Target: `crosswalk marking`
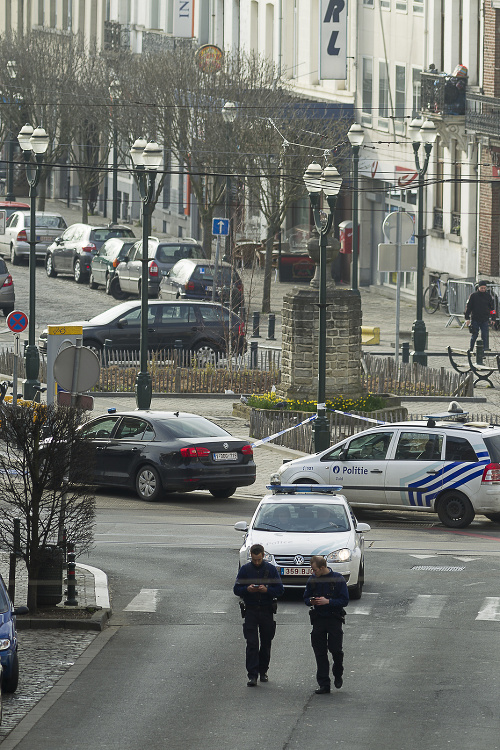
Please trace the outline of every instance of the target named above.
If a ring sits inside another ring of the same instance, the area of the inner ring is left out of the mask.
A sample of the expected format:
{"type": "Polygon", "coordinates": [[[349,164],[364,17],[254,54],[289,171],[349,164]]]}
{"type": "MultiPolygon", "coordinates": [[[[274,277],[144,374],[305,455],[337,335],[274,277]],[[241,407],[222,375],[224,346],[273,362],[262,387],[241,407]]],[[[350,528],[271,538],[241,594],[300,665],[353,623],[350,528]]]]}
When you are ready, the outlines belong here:
{"type": "Polygon", "coordinates": [[[369,615],[371,611],[372,607],[375,602],[375,597],[379,597],[379,594],[374,592],[367,592],[363,594],[363,598],[355,603],[351,602],[348,606],[348,614],[363,615],[369,615]]]}
{"type": "Polygon", "coordinates": [[[483,605],[478,614],[475,620],[487,620],[500,621],[500,597],[486,597],[484,601],[483,605]]]}
{"type": "Polygon", "coordinates": [[[151,612],[155,612],[157,609],[159,589],[141,589],[140,593],[134,597],[128,605],[124,609],[124,611],[151,612]]]}
{"type": "Polygon", "coordinates": [[[417,595],[416,599],[411,604],[407,613],[407,617],[438,618],[446,602],[447,597],[438,595],[417,595]]]}

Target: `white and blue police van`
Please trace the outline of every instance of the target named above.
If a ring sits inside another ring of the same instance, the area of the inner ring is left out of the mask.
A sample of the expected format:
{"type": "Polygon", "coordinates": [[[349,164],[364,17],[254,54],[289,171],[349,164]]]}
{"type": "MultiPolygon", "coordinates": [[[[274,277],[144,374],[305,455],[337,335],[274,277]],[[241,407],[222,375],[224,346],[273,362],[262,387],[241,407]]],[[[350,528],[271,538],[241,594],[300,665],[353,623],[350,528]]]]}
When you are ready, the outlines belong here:
{"type": "Polygon", "coordinates": [[[476,514],[482,514],[495,523],[500,523],[500,426],[467,421],[467,412],[452,412],[430,415],[421,421],[382,424],[354,435],[320,453],[285,462],[271,478],[271,483],[294,484],[340,484],[344,495],[352,506],[415,511],[435,511],[443,525],[454,528],[464,528],[472,522],[476,514]]]}

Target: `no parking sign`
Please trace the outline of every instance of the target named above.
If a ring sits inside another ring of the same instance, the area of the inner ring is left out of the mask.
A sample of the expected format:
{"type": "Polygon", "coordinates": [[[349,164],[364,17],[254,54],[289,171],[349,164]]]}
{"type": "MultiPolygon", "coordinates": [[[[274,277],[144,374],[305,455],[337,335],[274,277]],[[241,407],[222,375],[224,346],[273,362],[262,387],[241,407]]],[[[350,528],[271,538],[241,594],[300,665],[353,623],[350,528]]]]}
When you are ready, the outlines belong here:
{"type": "Polygon", "coordinates": [[[23,312],[19,311],[12,311],[8,316],[6,320],[7,325],[10,330],[14,333],[18,334],[24,331],[28,325],[28,319],[27,315],[23,312]]]}

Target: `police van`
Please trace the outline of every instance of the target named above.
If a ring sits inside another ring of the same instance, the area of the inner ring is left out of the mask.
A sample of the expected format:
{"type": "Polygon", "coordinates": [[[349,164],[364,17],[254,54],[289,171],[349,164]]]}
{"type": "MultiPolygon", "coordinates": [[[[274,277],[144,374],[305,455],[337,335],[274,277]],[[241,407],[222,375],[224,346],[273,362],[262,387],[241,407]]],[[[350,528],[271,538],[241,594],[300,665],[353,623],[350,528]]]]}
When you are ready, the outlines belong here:
{"type": "Polygon", "coordinates": [[[466,413],[453,411],[442,414],[430,415],[426,421],[388,423],[360,432],[320,453],[286,462],[271,478],[271,483],[294,484],[298,483],[341,484],[343,493],[351,506],[422,511],[435,511],[443,525],[454,528],[464,528],[472,522],[477,512],[500,524],[500,426],[483,423],[468,422],[466,413]]]}

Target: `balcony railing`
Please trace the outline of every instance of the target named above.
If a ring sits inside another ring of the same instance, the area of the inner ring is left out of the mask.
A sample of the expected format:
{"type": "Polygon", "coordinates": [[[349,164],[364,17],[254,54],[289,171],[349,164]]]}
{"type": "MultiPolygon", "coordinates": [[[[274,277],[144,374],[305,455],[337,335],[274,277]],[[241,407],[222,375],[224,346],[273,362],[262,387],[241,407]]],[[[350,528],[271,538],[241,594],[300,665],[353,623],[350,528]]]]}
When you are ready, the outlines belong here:
{"type": "Polygon", "coordinates": [[[472,131],[484,135],[488,135],[494,137],[500,137],[500,99],[498,99],[477,94],[468,93],[466,99],[466,111],[465,126],[468,131],[472,131]]]}
{"type": "Polygon", "coordinates": [[[435,73],[421,72],[421,97],[422,109],[426,112],[433,114],[457,116],[456,115],[465,115],[466,101],[467,78],[435,73]]]}

